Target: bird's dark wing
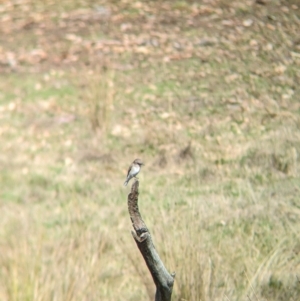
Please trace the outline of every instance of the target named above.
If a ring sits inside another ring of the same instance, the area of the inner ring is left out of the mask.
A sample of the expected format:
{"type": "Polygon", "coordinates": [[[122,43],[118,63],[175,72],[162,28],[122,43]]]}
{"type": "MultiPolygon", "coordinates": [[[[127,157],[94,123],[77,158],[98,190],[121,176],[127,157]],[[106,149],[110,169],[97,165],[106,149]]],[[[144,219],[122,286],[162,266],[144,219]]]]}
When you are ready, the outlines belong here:
{"type": "Polygon", "coordinates": [[[127,178],[129,174],[132,167],[132,164],[131,164],[128,169],[127,176],[127,178]]]}

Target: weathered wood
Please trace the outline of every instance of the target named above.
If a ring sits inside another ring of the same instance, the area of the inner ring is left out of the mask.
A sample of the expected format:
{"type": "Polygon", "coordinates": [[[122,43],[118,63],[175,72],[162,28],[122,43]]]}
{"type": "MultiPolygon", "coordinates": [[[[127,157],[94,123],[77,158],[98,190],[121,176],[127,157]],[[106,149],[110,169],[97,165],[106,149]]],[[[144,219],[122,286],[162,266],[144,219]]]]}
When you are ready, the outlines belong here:
{"type": "Polygon", "coordinates": [[[155,248],[149,231],[141,216],[138,206],[139,186],[139,182],[137,179],[132,185],[130,194],[128,196],[128,209],[132,224],[135,231],[132,232],[133,237],[142,255],[151,274],[156,287],[155,301],[170,301],[175,277],[175,273],[171,274],[168,272],[160,258],[155,248]]]}

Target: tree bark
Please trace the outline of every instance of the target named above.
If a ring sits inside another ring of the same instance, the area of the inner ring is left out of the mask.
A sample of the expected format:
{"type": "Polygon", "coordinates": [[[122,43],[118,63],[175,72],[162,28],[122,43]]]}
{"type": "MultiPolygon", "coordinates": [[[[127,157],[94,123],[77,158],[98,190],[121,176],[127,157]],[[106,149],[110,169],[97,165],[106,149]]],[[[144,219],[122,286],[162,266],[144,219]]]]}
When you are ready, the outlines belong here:
{"type": "Polygon", "coordinates": [[[170,274],[165,267],[158,254],[155,248],[149,231],[141,216],[138,206],[139,185],[139,181],[137,179],[132,185],[130,194],[128,196],[128,209],[134,230],[132,233],[134,239],[142,255],[151,274],[156,287],[155,301],[170,301],[175,277],[175,273],[170,274]]]}

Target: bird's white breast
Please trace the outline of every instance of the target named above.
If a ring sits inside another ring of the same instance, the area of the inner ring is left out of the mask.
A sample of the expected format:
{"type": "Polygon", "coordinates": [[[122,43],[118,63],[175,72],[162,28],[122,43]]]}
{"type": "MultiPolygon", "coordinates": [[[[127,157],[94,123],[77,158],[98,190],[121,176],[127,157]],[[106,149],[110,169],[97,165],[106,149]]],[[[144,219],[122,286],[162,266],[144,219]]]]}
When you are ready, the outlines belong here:
{"type": "Polygon", "coordinates": [[[138,174],[140,170],[140,166],[139,165],[136,165],[132,166],[132,167],[130,171],[130,175],[134,176],[138,174]]]}

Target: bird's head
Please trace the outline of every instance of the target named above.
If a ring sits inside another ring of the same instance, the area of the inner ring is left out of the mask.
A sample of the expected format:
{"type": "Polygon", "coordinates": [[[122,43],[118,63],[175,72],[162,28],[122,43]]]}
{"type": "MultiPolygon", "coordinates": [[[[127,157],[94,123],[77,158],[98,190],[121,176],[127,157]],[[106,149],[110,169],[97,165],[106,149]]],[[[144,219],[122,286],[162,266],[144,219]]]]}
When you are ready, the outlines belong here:
{"type": "Polygon", "coordinates": [[[140,160],[142,159],[135,159],[133,163],[140,165],[138,166],[142,166],[145,164],[140,160]]]}

